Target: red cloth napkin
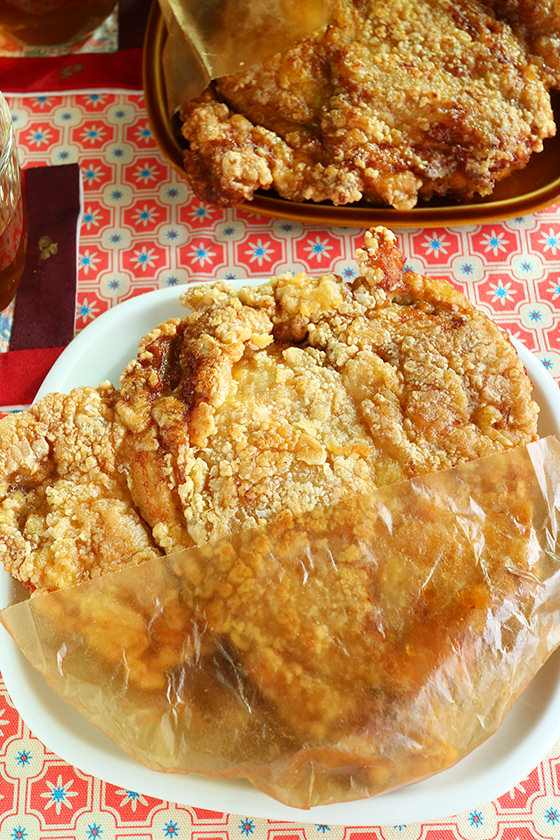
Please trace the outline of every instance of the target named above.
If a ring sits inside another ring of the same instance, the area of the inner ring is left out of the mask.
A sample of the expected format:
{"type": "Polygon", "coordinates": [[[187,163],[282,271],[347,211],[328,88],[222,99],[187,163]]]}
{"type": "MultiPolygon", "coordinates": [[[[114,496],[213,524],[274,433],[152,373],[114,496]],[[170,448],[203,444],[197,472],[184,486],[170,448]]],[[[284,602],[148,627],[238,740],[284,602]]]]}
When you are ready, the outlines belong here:
{"type": "Polygon", "coordinates": [[[33,401],[42,382],[64,347],[47,348],[12,351],[0,354],[0,417],[4,414],[14,411],[27,408],[33,401]]]}
{"type": "Polygon", "coordinates": [[[0,57],[0,87],[5,92],[41,92],[65,90],[83,90],[103,88],[119,88],[142,90],[142,45],[147,18],[152,0],[120,0],[118,10],[118,51],[114,53],[76,53],[68,55],[37,57],[0,57]]]}
{"type": "Polygon", "coordinates": [[[25,191],[27,211],[28,241],[26,264],[16,299],[9,351],[0,355],[0,410],[7,411],[31,403],[42,380],[61,351],[73,338],[74,328],[77,273],[77,242],[81,203],[80,169],[76,163],[58,166],[33,168],[25,171],[25,191]]]}
{"type": "Polygon", "coordinates": [[[142,89],[141,48],[109,53],[95,53],[42,57],[0,57],[0,70],[1,88],[5,93],[46,92],[69,90],[82,90],[106,88],[142,89]]]}

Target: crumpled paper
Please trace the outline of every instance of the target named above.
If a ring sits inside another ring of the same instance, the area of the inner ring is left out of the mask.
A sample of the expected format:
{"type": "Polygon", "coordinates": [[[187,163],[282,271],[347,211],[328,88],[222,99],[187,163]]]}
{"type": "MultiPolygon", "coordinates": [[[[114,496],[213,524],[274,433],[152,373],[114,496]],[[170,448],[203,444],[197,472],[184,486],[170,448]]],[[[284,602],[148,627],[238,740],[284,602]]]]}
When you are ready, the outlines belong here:
{"type": "Polygon", "coordinates": [[[0,619],[31,663],[62,697],[132,756],[156,770],[247,778],[254,786],[291,806],[302,807],[366,797],[418,780],[452,765],[498,729],[509,708],[560,642],[560,442],[547,438],[447,470],[350,498],[332,508],[316,509],[298,520],[285,513],[262,528],[170,555],[62,591],[37,595],[3,610],[0,619]]]}
{"type": "Polygon", "coordinates": [[[163,64],[168,104],[171,114],[184,102],[200,94],[214,78],[236,73],[290,46],[297,41],[318,30],[328,22],[333,0],[158,0],[167,28],[167,36],[163,56],[163,64]]]}

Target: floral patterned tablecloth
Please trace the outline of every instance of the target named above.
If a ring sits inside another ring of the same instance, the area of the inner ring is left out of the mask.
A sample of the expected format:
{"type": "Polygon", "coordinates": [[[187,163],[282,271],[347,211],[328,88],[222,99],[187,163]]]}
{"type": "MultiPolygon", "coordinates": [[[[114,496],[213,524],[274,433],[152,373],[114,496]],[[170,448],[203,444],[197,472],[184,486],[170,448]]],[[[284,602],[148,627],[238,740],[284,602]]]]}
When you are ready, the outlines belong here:
{"type": "MultiPolygon", "coordinates": [[[[167,165],[152,136],[141,90],[88,90],[8,94],[24,167],[79,163],[83,188],[82,211],[79,235],[75,333],[104,311],[127,298],[154,289],[201,279],[259,277],[303,269],[310,272],[337,271],[350,278],[356,270],[352,256],[364,233],[356,229],[309,226],[206,205],[194,197],[185,182],[167,165]]],[[[331,840],[418,840],[467,840],[560,838],[560,742],[527,777],[497,800],[441,822],[407,825],[407,814],[395,815],[395,825],[356,828],[313,823],[291,823],[270,821],[241,814],[226,814],[162,801],[92,778],[53,754],[28,730],[0,681],[0,839],[5,840],[118,840],[163,840],[167,838],[206,840],[312,840],[327,837],[331,840]]],[[[477,305],[531,349],[553,376],[560,381],[560,204],[533,215],[482,226],[397,231],[410,268],[449,279],[477,305]]],[[[0,350],[8,352],[13,311],[13,305],[0,315],[0,350]]]]}

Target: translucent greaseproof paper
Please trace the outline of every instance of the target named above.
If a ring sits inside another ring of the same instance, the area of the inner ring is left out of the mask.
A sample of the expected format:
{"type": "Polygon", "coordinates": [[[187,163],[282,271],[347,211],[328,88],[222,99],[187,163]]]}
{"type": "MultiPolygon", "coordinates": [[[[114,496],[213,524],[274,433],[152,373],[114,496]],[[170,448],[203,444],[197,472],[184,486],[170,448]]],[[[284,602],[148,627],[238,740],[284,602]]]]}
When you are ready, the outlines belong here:
{"type": "Polygon", "coordinates": [[[168,103],[172,112],[184,102],[200,94],[212,79],[241,71],[273,54],[281,51],[327,24],[333,0],[158,0],[166,23],[167,35],[163,58],[168,103]]]}
{"type": "Polygon", "coordinates": [[[296,808],[366,797],[414,781],[450,766],[496,731],[512,704],[560,642],[560,444],[552,437],[362,496],[296,519],[285,513],[262,528],[161,558],[57,592],[36,595],[3,611],[0,618],[24,653],[58,693],[132,756],[154,769],[247,778],[256,787],[296,808]]]}

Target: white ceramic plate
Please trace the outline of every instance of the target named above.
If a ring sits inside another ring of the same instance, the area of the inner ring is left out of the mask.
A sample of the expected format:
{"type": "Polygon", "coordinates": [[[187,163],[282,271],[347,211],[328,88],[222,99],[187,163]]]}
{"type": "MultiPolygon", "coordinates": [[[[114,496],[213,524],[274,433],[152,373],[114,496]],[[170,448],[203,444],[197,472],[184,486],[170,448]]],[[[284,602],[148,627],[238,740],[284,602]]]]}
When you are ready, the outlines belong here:
{"type": "MultiPolygon", "coordinates": [[[[553,655],[512,709],[498,733],[449,770],[418,783],[372,799],[337,805],[321,806],[308,811],[289,808],[259,792],[246,783],[189,775],[170,775],[151,771],[116,748],[106,737],[62,701],[25,660],[6,632],[0,628],[0,663],[5,683],[16,707],[31,730],[51,750],[81,770],[123,788],[173,802],[248,816],[322,824],[363,825],[397,824],[430,821],[472,809],[501,795],[527,776],[560,737],[560,651],[553,655]]],[[[112,308],[84,329],[57,360],[39,392],[64,391],[79,385],[95,385],[107,378],[117,384],[120,373],[128,361],[135,356],[138,339],[162,321],[182,313],[177,301],[182,290],[176,287],[144,294],[112,308]]],[[[560,395],[554,380],[524,347],[517,347],[535,387],[535,396],[541,407],[539,433],[560,435],[560,395]]],[[[16,590],[8,574],[0,573],[0,607],[9,604],[16,590]]]]}

